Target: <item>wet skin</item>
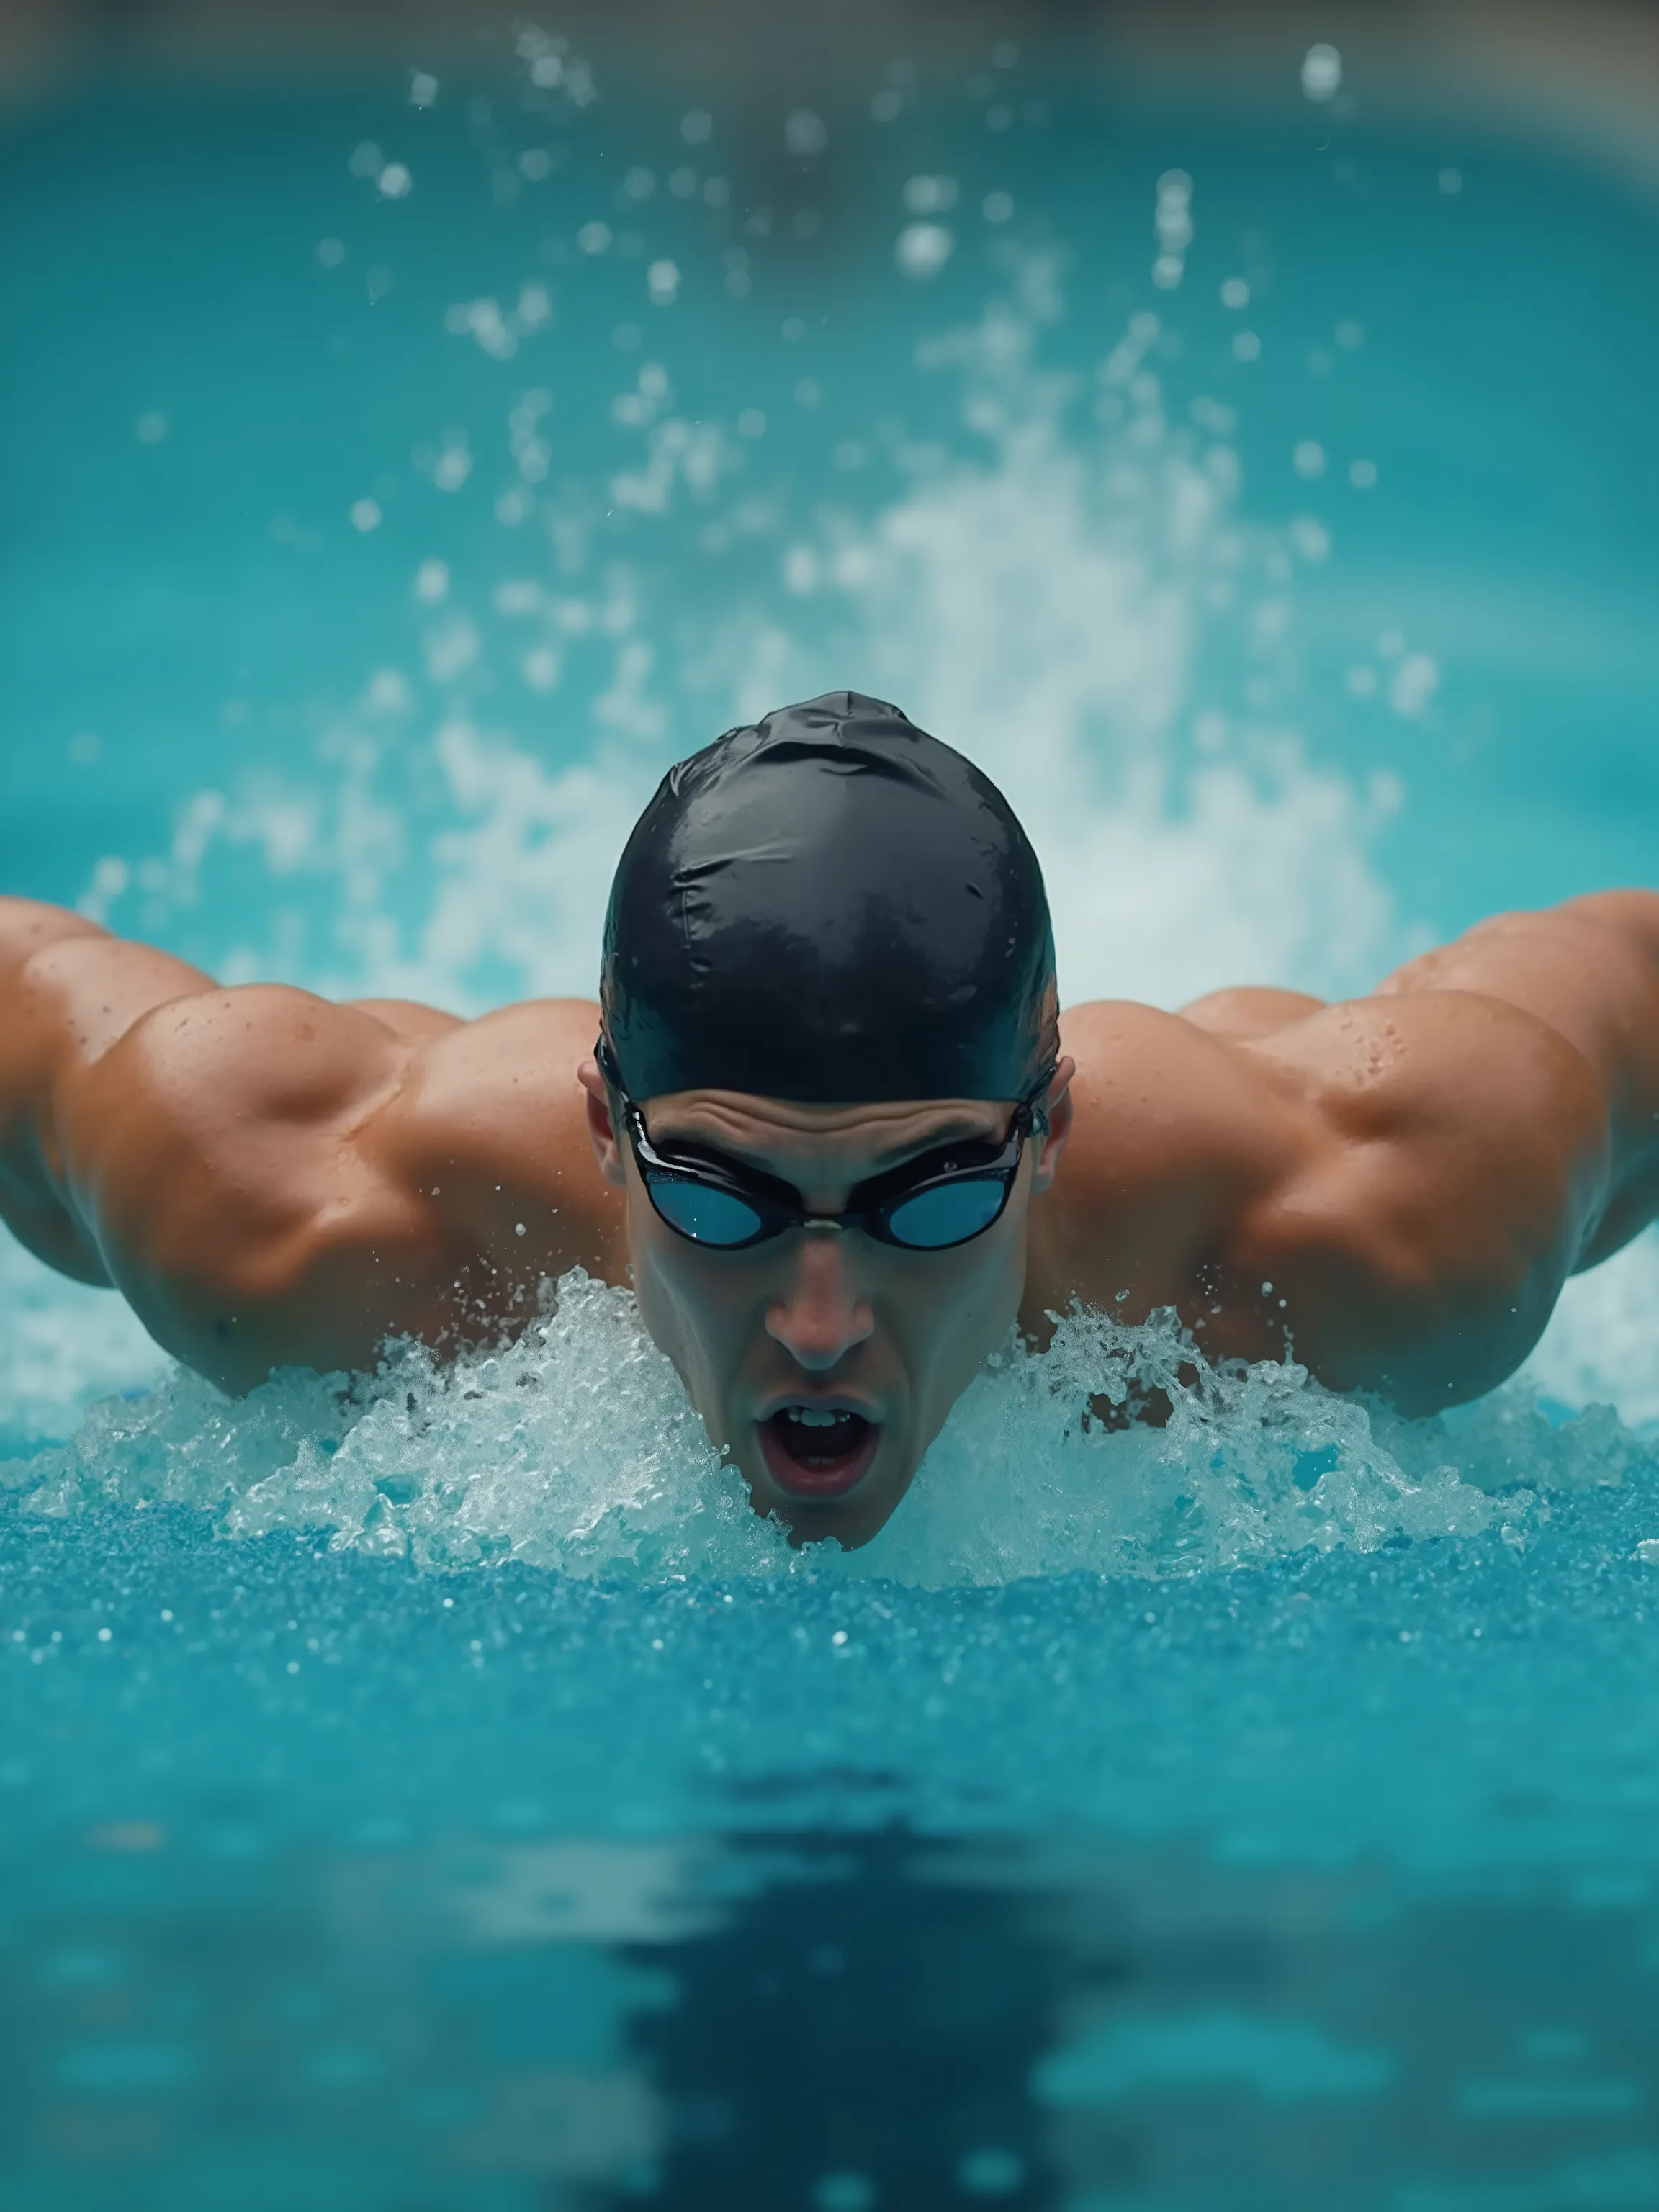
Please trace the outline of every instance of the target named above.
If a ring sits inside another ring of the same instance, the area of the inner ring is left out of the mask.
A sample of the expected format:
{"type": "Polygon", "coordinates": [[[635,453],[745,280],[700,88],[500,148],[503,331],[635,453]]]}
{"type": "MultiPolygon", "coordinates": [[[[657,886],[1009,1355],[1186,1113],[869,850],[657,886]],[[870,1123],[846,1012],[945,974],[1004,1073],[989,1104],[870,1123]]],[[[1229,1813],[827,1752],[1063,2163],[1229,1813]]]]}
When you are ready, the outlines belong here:
{"type": "MultiPolygon", "coordinates": [[[[715,1253],[678,1239],[652,1212],[592,1056],[598,1012],[586,1001],[531,1002],[469,1022],[398,1001],[338,1006],[282,986],[232,988],[56,908],[0,898],[0,1217],[44,1261],[81,1280],[118,1288],[161,1346],[230,1391],[251,1389],[277,1365],[366,1366],[391,1334],[446,1346],[481,1341],[534,1310],[543,1282],[575,1266],[635,1289],[645,1322],[756,1498],[799,1537],[863,1541],[890,1516],[954,1401],[1015,1322],[1035,1338],[1074,1297],[1135,1318],[1170,1305],[1213,1355],[1299,1358],[1333,1388],[1366,1387],[1417,1413],[1477,1395],[1515,1370],[1539,1337],[1566,1275],[1607,1256],[1659,1212],[1659,895],[1623,891],[1496,920],[1391,975],[1371,997],[1332,1006],[1284,991],[1224,991],[1173,1015],[1115,1000],[1072,1008],[1062,1022],[1066,1054],[1002,1219],[974,1243],[937,1254],[897,1251],[855,1231],[808,1227],[742,1253],[715,1253]],[[850,1484],[825,1443],[846,1429],[863,1441],[850,1484]],[[820,1456],[792,1460],[780,1433],[820,1456]]],[[[654,1143],[691,1142],[792,1183],[814,1213],[839,1212],[860,1181],[948,1140],[1005,1136],[1012,1102],[937,1101],[828,1109],[710,1091],[643,1102],[654,1143]]]]}

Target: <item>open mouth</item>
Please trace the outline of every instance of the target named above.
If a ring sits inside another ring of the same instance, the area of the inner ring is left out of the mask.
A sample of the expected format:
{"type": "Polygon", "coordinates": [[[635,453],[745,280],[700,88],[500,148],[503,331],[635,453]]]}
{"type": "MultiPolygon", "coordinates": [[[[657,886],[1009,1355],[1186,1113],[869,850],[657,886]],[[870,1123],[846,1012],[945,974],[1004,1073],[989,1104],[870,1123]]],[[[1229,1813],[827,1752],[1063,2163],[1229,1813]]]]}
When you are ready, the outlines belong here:
{"type": "Polygon", "coordinates": [[[800,1403],[785,1407],[757,1425],[768,1471],[781,1489],[804,1498],[831,1498],[846,1495],[861,1480],[872,1464],[880,1439],[880,1425],[857,1413],[800,1403]]]}

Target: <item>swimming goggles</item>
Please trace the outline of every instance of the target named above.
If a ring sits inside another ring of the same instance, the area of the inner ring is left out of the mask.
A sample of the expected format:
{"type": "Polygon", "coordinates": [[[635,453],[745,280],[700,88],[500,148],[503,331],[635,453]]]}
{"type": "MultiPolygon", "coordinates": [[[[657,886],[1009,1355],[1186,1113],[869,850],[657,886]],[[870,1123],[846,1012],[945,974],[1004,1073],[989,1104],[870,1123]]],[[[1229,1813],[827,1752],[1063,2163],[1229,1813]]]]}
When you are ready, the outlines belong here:
{"type": "Polygon", "coordinates": [[[848,1209],[833,1216],[808,1212],[795,1188],[760,1170],[738,1168],[691,1145],[663,1153],[652,1143],[639,1107],[624,1091],[610,1046],[601,1038],[596,1051],[600,1069],[620,1103],[637,1170],[654,1211],[670,1229],[694,1243],[725,1250],[744,1249],[803,1227],[858,1230],[884,1243],[911,1250],[943,1250],[964,1243],[988,1231],[1002,1215],[1053,1070],[1016,1106],[1006,1140],[951,1145],[929,1152],[855,1187],[848,1209]]]}

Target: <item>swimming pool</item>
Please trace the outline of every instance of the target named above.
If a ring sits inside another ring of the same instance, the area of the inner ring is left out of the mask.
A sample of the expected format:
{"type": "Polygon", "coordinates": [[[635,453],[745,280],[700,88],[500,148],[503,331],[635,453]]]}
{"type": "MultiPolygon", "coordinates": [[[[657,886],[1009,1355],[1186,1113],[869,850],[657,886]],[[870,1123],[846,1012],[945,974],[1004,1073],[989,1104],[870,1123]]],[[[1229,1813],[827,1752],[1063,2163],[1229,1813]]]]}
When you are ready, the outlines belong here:
{"type": "MultiPolygon", "coordinates": [[[[574,1281],[517,1351],[443,1370],[403,1352],[369,1385],[284,1377],[237,1407],[166,1368],[114,1304],[1,1252],[3,2121],[8,2207],[906,2206],[1509,2209],[1659,2203],[1659,1723],[1656,1723],[1659,1251],[1652,1235],[1571,1291],[1528,1378],[1443,1423],[1402,1424],[1271,1370],[1182,1385],[1168,1431],[1101,1435],[1081,1419],[1090,1392],[1172,1372],[1174,1340],[1079,1316],[1042,1359],[1012,1353],[964,1400],[896,1521],[860,1554],[796,1559],[746,1514],[620,1295],[574,1281]]],[[[599,907],[618,841],[664,763],[741,714],[846,682],[889,695],[988,766],[1029,823],[1051,879],[1065,993],[1177,997],[1240,977],[1340,991],[1485,910],[1654,875],[1654,208],[1540,148],[1316,106],[1168,111],[1000,51],[966,84],[878,75],[858,108],[773,118],[764,137],[617,82],[531,36],[510,77],[208,94],[123,84],[14,118],[5,137],[6,481],[2,878],[218,968],[479,1007],[513,993],[592,988],[599,907]]]]}

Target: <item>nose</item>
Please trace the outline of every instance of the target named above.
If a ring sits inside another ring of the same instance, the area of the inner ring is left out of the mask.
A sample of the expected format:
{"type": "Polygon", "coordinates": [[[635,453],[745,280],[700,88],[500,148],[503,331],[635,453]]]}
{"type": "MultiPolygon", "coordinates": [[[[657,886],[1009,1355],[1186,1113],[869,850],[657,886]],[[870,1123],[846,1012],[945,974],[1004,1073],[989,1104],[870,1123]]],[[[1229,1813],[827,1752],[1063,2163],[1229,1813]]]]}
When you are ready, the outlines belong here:
{"type": "Polygon", "coordinates": [[[820,1372],[833,1369],[851,1349],[873,1334],[873,1316],[867,1299],[858,1294],[849,1275],[844,1238],[836,1233],[809,1233],[801,1238],[788,1284],[768,1307],[767,1331],[805,1370],[820,1372]]]}

